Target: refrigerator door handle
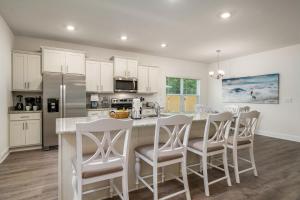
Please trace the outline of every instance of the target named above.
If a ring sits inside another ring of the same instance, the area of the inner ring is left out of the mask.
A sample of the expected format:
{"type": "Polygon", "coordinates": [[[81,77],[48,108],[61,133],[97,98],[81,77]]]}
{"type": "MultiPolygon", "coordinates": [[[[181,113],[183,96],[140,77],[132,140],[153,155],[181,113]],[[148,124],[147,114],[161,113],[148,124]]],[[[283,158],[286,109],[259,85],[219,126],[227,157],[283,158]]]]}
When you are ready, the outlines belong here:
{"type": "Polygon", "coordinates": [[[64,114],[63,111],[63,85],[60,85],[60,103],[59,107],[60,111],[60,117],[62,118],[64,114]]]}
{"type": "Polygon", "coordinates": [[[66,117],[66,85],[63,85],[63,117],[66,117]]]}

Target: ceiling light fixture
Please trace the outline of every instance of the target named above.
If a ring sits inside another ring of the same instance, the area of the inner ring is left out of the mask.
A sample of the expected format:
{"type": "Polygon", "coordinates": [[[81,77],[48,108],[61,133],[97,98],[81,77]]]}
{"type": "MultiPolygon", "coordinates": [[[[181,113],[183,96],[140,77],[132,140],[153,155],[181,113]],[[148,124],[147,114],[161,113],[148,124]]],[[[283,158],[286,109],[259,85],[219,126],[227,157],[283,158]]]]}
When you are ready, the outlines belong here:
{"type": "Polygon", "coordinates": [[[75,27],[71,25],[67,25],[66,28],[68,31],[74,31],[75,29],[75,27]]]}
{"type": "Polygon", "coordinates": [[[161,48],[163,48],[167,47],[167,44],[166,43],[162,43],[161,46],[161,48]]]}
{"type": "Polygon", "coordinates": [[[218,79],[222,79],[224,77],[225,73],[224,71],[220,69],[220,56],[221,50],[216,50],[218,60],[217,65],[218,69],[216,74],[215,75],[215,71],[209,71],[209,75],[211,78],[218,79]]]}
{"type": "Polygon", "coordinates": [[[225,12],[223,13],[219,16],[223,19],[229,19],[231,17],[231,13],[229,12],[225,12]]]}
{"type": "Polygon", "coordinates": [[[121,36],[121,40],[124,41],[128,40],[127,39],[127,37],[128,36],[125,35],[121,36]]]}

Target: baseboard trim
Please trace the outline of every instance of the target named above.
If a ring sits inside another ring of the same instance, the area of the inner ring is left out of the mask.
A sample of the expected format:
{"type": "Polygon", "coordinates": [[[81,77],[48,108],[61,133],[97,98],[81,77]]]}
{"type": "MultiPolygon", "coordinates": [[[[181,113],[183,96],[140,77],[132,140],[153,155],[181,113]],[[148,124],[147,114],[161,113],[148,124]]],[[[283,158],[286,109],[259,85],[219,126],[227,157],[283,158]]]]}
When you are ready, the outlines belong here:
{"type": "Polygon", "coordinates": [[[9,154],[10,153],[8,148],[0,154],[0,164],[6,159],[9,154]]]}
{"type": "Polygon", "coordinates": [[[269,137],[281,139],[286,140],[298,142],[300,142],[300,135],[296,136],[298,135],[287,134],[279,133],[268,131],[257,131],[256,135],[261,135],[269,137]]]}
{"type": "Polygon", "coordinates": [[[26,151],[35,150],[42,149],[42,146],[40,145],[36,145],[38,146],[28,146],[20,147],[10,148],[9,152],[15,152],[26,151]]]}

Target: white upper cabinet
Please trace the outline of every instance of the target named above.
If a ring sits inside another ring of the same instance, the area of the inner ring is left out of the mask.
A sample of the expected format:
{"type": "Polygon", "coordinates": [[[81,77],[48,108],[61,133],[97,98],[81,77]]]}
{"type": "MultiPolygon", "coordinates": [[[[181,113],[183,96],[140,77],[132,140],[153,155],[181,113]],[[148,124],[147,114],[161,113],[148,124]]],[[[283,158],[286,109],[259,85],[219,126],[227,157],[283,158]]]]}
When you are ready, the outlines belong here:
{"type": "Polygon", "coordinates": [[[42,88],[41,64],[41,57],[40,55],[21,53],[13,53],[13,71],[12,75],[13,81],[13,90],[16,91],[22,90],[23,91],[29,90],[30,91],[40,91],[42,88]]]}
{"type": "Polygon", "coordinates": [[[159,75],[158,68],[154,67],[143,66],[139,66],[138,71],[138,93],[154,93],[158,92],[158,77],[159,75]]]}
{"type": "Polygon", "coordinates": [[[117,77],[127,77],[127,60],[122,58],[114,58],[114,76],[117,77]]]}
{"type": "Polygon", "coordinates": [[[155,67],[149,67],[149,92],[152,93],[157,93],[158,91],[159,78],[159,69],[155,67]]]}
{"type": "Polygon", "coordinates": [[[127,62],[127,77],[132,78],[137,78],[138,76],[137,77],[138,67],[138,62],[135,60],[128,59],[127,62]]]}
{"type": "Polygon", "coordinates": [[[80,53],[72,53],[67,52],[66,55],[66,69],[65,73],[76,74],[85,74],[85,55],[80,53]]]}
{"type": "Polygon", "coordinates": [[[47,49],[43,49],[43,72],[63,72],[64,70],[66,61],[65,60],[65,53],[61,51],[47,49]]]}
{"type": "Polygon", "coordinates": [[[73,52],[69,51],[71,52],[60,50],[43,48],[42,50],[43,54],[43,72],[57,72],[73,74],[80,74],[84,75],[85,73],[85,54],[81,53],[73,52]]]}
{"type": "Polygon", "coordinates": [[[148,67],[144,66],[139,66],[138,71],[138,92],[141,93],[147,93],[148,91],[149,82],[148,81],[148,74],[149,72],[148,67]]]}
{"type": "Polygon", "coordinates": [[[112,93],[114,92],[113,81],[113,64],[111,63],[105,62],[101,62],[101,75],[100,79],[101,83],[100,88],[101,91],[99,92],[108,93],[112,93]]]}
{"type": "Polygon", "coordinates": [[[113,93],[113,64],[108,62],[88,61],[86,63],[86,83],[87,91],[90,92],[109,93],[113,93]]]}
{"type": "Polygon", "coordinates": [[[100,62],[92,61],[86,61],[86,90],[89,92],[98,92],[100,87],[100,70],[101,66],[100,62]]]}
{"type": "Polygon", "coordinates": [[[130,59],[126,59],[122,58],[114,57],[114,76],[116,77],[133,78],[137,78],[137,69],[138,63],[136,60],[130,59]]]}

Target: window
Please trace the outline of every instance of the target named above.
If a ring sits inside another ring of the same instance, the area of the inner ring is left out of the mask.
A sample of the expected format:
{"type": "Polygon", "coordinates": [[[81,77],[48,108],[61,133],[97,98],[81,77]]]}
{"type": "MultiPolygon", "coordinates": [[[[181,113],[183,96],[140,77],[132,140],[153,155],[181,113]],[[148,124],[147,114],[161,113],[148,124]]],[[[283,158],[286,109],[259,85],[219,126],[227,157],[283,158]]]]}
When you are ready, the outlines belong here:
{"type": "Polygon", "coordinates": [[[167,112],[194,112],[195,108],[195,105],[200,103],[200,80],[192,79],[187,79],[172,77],[167,77],[166,80],[166,108],[167,112]]]}

